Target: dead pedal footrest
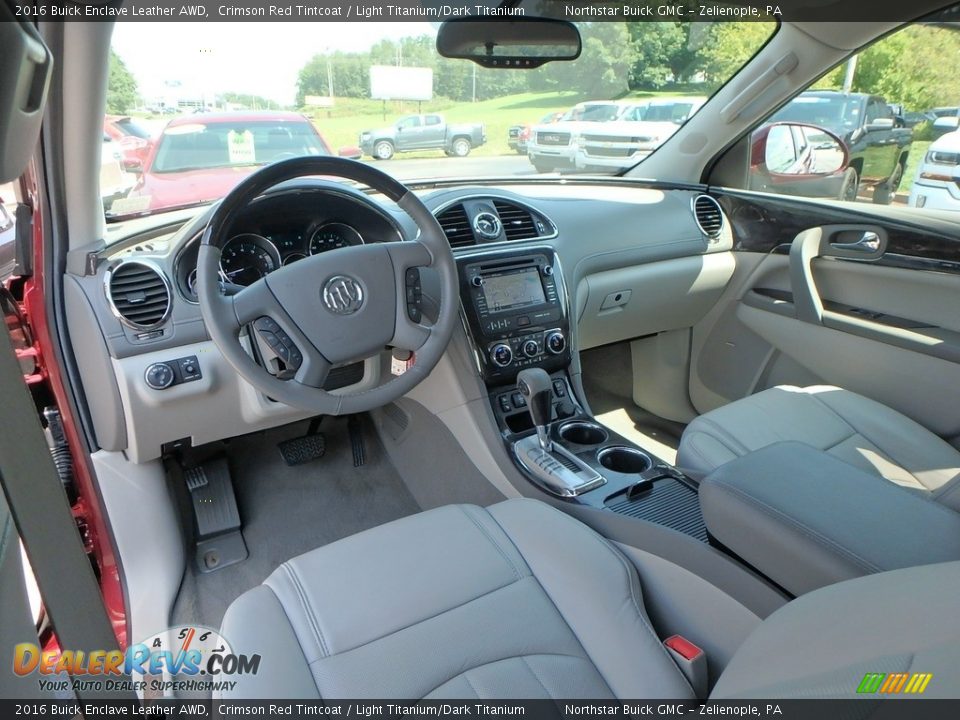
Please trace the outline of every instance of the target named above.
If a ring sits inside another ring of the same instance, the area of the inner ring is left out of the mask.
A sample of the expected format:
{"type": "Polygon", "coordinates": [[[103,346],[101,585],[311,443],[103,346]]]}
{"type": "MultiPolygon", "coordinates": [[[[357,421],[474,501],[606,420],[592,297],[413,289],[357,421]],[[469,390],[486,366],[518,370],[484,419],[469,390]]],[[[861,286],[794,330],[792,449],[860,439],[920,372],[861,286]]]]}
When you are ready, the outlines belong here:
{"type": "Polygon", "coordinates": [[[193,510],[196,534],[196,544],[195,561],[200,572],[207,573],[242,561],[249,555],[240,529],[241,523],[226,458],[221,457],[206,462],[196,467],[184,470],[184,479],[190,494],[193,510]]]}

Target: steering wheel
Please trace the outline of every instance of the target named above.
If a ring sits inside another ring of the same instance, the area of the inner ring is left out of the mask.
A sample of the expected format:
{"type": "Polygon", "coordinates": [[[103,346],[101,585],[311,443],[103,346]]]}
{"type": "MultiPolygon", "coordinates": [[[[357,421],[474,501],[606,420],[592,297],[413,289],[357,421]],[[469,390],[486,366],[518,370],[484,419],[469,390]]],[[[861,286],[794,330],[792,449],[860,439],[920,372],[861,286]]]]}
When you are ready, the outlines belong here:
{"type": "Polygon", "coordinates": [[[362,412],[398,399],[422,381],[436,365],[448,345],[456,322],[458,285],[456,266],[449,244],[438,222],[418,198],[402,184],[380,171],[356,161],[339,158],[306,156],[274,163],[248,176],[221,201],[207,225],[199,249],[197,269],[197,297],[208,334],[228,362],[244,378],[267,396],[311,413],[335,415],[362,412]],[[413,241],[373,243],[336,249],[283,266],[233,295],[223,295],[219,281],[220,257],[234,219],[249,203],[275,185],[295,178],[318,175],[339,177],[359,182],[385,195],[410,216],[420,231],[413,241]],[[372,389],[334,394],[322,388],[332,366],[382,355],[387,346],[414,352],[413,363],[404,373],[372,389]],[[409,318],[407,292],[417,268],[433,268],[440,278],[440,314],[432,326],[409,318]],[[286,363],[291,378],[282,380],[254,361],[239,340],[241,330],[251,324],[286,363]]]}

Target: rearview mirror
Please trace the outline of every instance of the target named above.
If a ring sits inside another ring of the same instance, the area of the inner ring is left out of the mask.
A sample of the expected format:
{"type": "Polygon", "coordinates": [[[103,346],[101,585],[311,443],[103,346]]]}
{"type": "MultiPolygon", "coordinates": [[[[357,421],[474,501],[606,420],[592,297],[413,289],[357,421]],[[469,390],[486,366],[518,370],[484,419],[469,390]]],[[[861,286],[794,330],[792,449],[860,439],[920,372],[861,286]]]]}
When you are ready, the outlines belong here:
{"type": "Polygon", "coordinates": [[[840,198],[844,192],[845,172],[850,161],[846,145],[833,133],[817,126],[794,123],[775,123],[763,127],[754,132],[751,138],[750,165],[750,189],[810,197],[840,198]]]}
{"type": "Polygon", "coordinates": [[[572,23],[562,20],[542,18],[521,18],[494,21],[472,18],[462,18],[445,21],[439,28],[436,44],[439,54],[449,58],[470,60],[484,67],[493,68],[535,68],[552,61],[569,61],[579,57],[582,45],[579,31],[572,23]]]}

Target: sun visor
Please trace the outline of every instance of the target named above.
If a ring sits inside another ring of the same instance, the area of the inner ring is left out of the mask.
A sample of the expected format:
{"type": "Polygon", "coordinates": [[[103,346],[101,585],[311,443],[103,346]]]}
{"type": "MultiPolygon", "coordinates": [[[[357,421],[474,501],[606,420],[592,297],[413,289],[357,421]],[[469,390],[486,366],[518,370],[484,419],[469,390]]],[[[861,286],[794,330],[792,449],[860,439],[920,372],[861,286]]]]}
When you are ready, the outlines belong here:
{"type": "Polygon", "coordinates": [[[5,1],[0,3],[0,67],[0,184],[18,178],[29,161],[38,139],[52,66],[52,56],[35,27],[16,21],[5,1]]]}

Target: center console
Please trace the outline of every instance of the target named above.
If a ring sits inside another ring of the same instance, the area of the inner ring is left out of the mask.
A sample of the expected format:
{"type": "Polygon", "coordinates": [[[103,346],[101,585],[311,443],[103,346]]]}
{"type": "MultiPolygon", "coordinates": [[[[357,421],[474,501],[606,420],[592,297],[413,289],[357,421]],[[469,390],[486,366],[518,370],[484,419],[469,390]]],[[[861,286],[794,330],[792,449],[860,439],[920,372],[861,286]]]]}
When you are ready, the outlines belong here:
{"type": "Polygon", "coordinates": [[[594,420],[577,397],[567,372],[571,361],[569,304],[560,263],[552,247],[539,247],[520,250],[483,251],[457,257],[463,318],[474,352],[477,369],[486,384],[492,411],[509,453],[524,475],[541,489],[567,501],[604,508],[671,526],[705,541],[707,536],[697,501],[696,486],[678,470],[594,420]]]}

